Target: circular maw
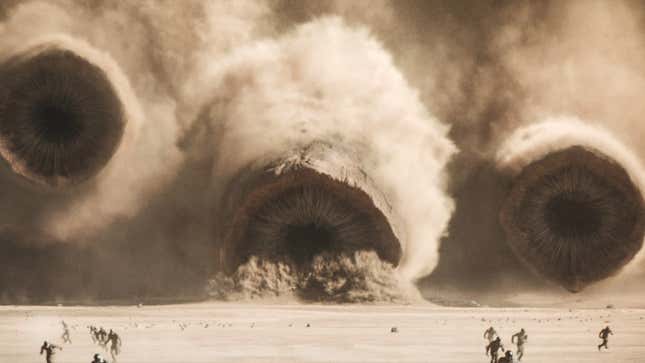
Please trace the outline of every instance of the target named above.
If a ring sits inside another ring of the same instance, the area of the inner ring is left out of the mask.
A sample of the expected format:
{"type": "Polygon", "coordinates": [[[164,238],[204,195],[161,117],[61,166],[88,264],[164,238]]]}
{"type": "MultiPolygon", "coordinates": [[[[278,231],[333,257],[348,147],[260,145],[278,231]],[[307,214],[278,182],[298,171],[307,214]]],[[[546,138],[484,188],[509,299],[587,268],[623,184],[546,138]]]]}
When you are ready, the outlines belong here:
{"type": "Polygon", "coordinates": [[[507,234],[507,241],[518,256],[539,273],[572,291],[579,291],[588,284],[610,276],[631,260],[642,246],[645,227],[642,196],[623,168],[605,156],[578,146],[574,146],[551,154],[526,166],[515,180],[511,191],[500,214],[501,222],[507,234]]]}
{"type": "Polygon", "coordinates": [[[58,49],[49,49],[32,56],[14,58],[0,66],[0,154],[17,173],[34,182],[54,186],[80,182],[93,176],[105,166],[116,150],[123,134],[125,123],[122,105],[104,72],[96,66],[70,51],[58,49]]]}
{"type": "Polygon", "coordinates": [[[401,256],[401,247],[386,218],[374,205],[370,197],[361,190],[310,169],[305,168],[265,180],[258,184],[246,197],[235,216],[229,241],[231,255],[224,259],[233,263],[229,267],[233,269],[245,262],[252,256],[259,256],[267,259],[289,262],[297,266],[307,266],[315,256],[324,252],[335,254],[349,253],[362,250],[375,251],[382,260],[397,265],[401,256]]]}

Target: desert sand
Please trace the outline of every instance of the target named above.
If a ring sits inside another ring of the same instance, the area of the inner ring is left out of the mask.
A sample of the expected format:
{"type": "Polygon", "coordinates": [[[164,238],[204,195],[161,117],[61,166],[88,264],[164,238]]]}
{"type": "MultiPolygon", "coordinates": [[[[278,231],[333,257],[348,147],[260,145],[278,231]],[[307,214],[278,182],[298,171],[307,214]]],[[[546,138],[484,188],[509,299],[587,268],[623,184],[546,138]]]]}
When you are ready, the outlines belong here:
{"type": "Polygon", "coordinates": [[[645,362],[645,309],[469,308],[452,308],[432,306],[368,306],[278,305],[221,303],[152,306],[76,307],[0,306],[0,362],[22,363],[45,362],[44,357],[38,355],[40,345],[46,340],[62,345],[65,349],[56,356],[58,363],[89,363],[94,352],[106,353],[91,342],[87,328],[89,324],[115,329],[123,339],[122,353],[117,362],[145,363],[150,362],[186,363],[191,362],[478,362],[489,362],[484,353],[483,331],[491,324],[500,333],[507,348],[513,347],[509,337],[523,326],[529,335],[524,362],[645,362]],[[597,332],[608,323],[613,329],[608,351],[597,352],[597,332]],[[60,320],[65,320],[70,327],[72,344],[62,344],[60,320]],[[391,333],[391,327],[397,327],[399,332],[391,333]]]}

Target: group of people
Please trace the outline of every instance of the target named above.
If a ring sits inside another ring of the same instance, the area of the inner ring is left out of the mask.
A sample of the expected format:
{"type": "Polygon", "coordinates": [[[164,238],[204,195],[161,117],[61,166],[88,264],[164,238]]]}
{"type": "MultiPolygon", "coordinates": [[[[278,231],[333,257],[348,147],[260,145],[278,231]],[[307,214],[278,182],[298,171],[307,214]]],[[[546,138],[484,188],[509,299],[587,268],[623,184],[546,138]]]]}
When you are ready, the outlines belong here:
{"type": "MultiPolygon", "coordinates": [[[[53,363],[56,355],[57,351],[61,351],[63,348],[57,345],[44,341],[40,349],[40,355],[45,354],[45,358],[47,363],[53,363]]],[[[63,332],[61,336],[63,343],[72,344],[69,328],[65,321],[61,321],[63,332]]]]}
{"type": "Polygon", "coordinates": [[[98,328],[90,324],[89,329],[91,338],[94,343],[99,345],[107,351],[109,346],[109,351],[113,361],[115,363],[117,362],[117,357],[120,353],[122,342],[120,336],[116,332],[111,329],[107,332],[102,326],[98,328]]]}
{"type": "MultiPolygon", "coordinates": [[[[109,350],[112,357],[113,363],[116,363],[116,356],[120,353],[121,345],[121,339],[117,333],[112,330],[108,332],[102,327],[98,328],[94,326],[89,326],[91,340],[96,344],[98,344],[107,351],[109,346],[109,350]]],[[[62,351],[63,347],[45,341],[41,347],[40,351],[40,355],[45,354],[46,363],[53,363],[57,352],[62,351]]],[[[69,328],[65,321],[61,321],[63,332],[61,336],[63,343],[72,344],[69,328]]],[[[93,356],[92,363],[109,363],[98,353],[93,356]]]]}
{"type": "MultiPolygon", "coordinates": [[[[513,353],[509,350],[505,350],[500,338],[494,328],[491,325],[484,333],[483,337],[488,340],[488,344],[486,347],[486,354],[491,356],[490,363],[513,363],[513,353]],[[504,356],[498,357],[500,351],[504,352],[504,356]]],[[[524,346],[528,339],[528,336],[523,328],[517,333],[511,336],[511,343],[517,345],[517,360],[520,361],[524,355],[524,346]]],[[[603,348],[608,349],[608,341],[609,335],[613,335],[613,333],[608,325],[600,331],[598,336],[603,342],[597,346],[599,351],[603,348]]]]}
{"type": "MultiPolygon", "coordinates": [[[[486,355],[490,355],[491,358],[490,363],[513,363],[513,353],[509,350],[505,350],[500,338],[493,327],[489,327],[484,333],[484,338],[487,339],[488,343],[486,347],[486,355]],[[500,350],[505,355],[499,357],[500,350]]],[[[523,328],[511,337],[511,343],[517,345],[517,358],[520,362],[524,354],[524,346],[528,339],[528,336],[523,328]]]]}

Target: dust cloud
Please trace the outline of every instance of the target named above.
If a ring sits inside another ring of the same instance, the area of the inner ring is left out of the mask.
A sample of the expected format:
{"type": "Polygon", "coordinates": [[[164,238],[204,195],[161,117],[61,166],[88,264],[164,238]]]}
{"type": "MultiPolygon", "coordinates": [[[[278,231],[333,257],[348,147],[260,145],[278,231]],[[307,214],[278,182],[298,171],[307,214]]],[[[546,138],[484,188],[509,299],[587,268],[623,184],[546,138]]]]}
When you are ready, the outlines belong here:
{"type": "MultiPolygon", "coordinates": [[[[285,255],[294,256],[308,244],[345,262],[344,252],[376,252],[386,266],[381,273],[406,284],[430,272],[437,263],[438,243],[454,206],[445,192],[447,177],[443,169],[457,149],[447,137],[448,128],[428,111],[386,50],[366,26],[347,24],[341,17],[329,16],[307,22],[289,21],[278,15],[279,4],[272,2],[211,2],[191,1],[181,7],[171,3],[137,2],[30,1],[6,5],[1,29],[8,53],[14,54],[12,46],[52,35],[64,37],[71,46],[65,47],[102,70],[118,90],[121,84],[128,94],[118,94],[127,112],[124,138],[104,169],[78,186],[42,191],[32,185],[16,183],[26,212],[38,216],[34,223],[7,222],[7,232],[17,253],[38,254],[58,265],[56,249],[63,243],[80,255],[79,270],[96,270],[79,289],[81,299],[92,299],[97,281],[113,281],[114,291],[98,296],[174,295],[152,280],[170,276],[179,285],[189,276],[206,276],[232,263],[221,259],[230,248],[232,233],[248,234],[258,225],[253,222],[226,228],[225,217],[243,214],[248,210],[229,209],[224,197],[235,194],[241,202],[254,203],[253,195],[264,195],[262,207],[270,208],[286,200],[301,206],[292,210],[293,216],[273,224],[292,231],[288,238],[274,237],[284,247],[285,255]],[[303,168],[319,174],[317,181],[294,178],[307,191],[327,185],[336,196],[295,192],[291,186],[275,196],[262,179],[281,174],[275,167],[280,161],[301,157],[305,161],[288,173],[291,178],[303,168]],[[332,242],[312,240],[311,228],[326,229],[332,242]],[[332,213],[318,213],[308,198],[311,194],[321,197],[313,203],[327,203],[332,213]],[[311,145],[326,145],[319,160],[303,149],[311,150],[311,145]],[[24,25],[46,16],[48,20],[32,30],[24,25]],[[382,230],[390,233],[392,244],[375,233],[382,230]],[[47,195],[43,200],[33,200],[32,193],[47,195]],[[112,37],[115,32],[127,32],[128,37],[112,37]]],[[[312,264],[311,272],[333,268],[334,262],[312,264]]],[[[26,266],[15,266],[14,276],[24,273],[26,266]]],[[[264,258],[241,252],[244,258],[264,258]]],[[[200,278],[188,285],[199,287],[200,278]]]]}

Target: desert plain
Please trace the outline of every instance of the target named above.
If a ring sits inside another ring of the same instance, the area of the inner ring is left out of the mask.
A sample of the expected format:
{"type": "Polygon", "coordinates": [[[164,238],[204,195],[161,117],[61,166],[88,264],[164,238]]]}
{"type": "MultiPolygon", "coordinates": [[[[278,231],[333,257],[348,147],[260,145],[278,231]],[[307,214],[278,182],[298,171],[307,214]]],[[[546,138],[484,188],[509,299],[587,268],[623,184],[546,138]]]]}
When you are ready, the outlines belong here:
{"type": "Polygon", "coordinates": [[[313,305],[234,303],[198,303],[190,304],[150,306],[0,306],[0,362],[15,363],[45,362],[44,356],[39,355],[40,345],[46,340],[62,346],[63,350],[56,355],[56,363],[89,363],[94,353],[101,353],[113,362],[108,353],[91,341],[87,326],[94,325],[116,330],[124,341],[118,362],[146,363],[291,362],[490,362],[485,354],[483,330],[494,325],[507,349],[515,349],[510,340],[511,335],[521,328],[526,329],[529,337],[524,362],[645,362],[645,309],[535,308],[461,308],[426,305],[395,306],[389,305],[313,305]],[[609,324],[614,332],[609,343],[610,350],[598,352],[598,330],[609,324]],[[62,344],[62,319],[70,326],[72,344],[62,344]]]}

